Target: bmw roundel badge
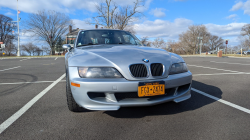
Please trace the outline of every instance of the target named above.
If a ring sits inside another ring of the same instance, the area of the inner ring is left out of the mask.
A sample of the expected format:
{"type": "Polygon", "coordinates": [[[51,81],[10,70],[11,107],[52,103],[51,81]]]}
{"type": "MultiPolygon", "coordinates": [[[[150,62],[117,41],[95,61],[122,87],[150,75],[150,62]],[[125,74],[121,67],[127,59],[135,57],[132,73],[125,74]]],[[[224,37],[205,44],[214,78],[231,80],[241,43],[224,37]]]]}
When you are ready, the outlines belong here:
{"type": "Polygon", "coordinates": [[[143,59],[142,61],[146,63],[150,62],[149,61],[148,59],[143,59]]]}

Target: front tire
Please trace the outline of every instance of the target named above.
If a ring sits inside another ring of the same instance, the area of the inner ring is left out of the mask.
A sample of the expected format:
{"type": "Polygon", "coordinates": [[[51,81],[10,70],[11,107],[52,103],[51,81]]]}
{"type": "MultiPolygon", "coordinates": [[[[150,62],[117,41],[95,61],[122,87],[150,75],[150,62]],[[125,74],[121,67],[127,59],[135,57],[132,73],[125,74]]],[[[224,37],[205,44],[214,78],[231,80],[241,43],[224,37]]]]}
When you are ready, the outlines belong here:
{"type": "Polygon", "coordinates": [[[75,101],[73,97],[72,92],[70,86],[69,75],[68,77],[67,69],[66,71],[66,93],[67,101],[68,109],[73,112],[80,112],[84,110],[84,108],[80,107],[75,101]]]}

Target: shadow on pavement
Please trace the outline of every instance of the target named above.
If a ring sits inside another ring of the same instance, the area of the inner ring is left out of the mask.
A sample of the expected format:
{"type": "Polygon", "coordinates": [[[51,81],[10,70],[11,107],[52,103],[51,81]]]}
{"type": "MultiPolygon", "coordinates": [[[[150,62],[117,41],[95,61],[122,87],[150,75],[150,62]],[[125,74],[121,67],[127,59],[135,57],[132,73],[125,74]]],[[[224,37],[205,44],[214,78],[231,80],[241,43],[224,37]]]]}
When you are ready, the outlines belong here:
{"type": "MultiPolygon", "coordinates": [[[[6,80],[14,79],[19,82],[33,82],[37,81],[38,78],[36,76],[29,74],[12,73],[11,73],[8,73],[4,75],[2,74],[1,76],[0,74],[1,80],[7,79],[6,80]],[[28,78],[31,80],[27,80],[23,78],[28,78]],[[17,78],[19,77],[24,77],[22,78],[17,78]]],[[[27,84],[16,84],[14,88],[13,87],[12,85],[11,88],[6,89],[8,90],[0,91],[0,96],[4,96],[3,95],[12,93],[21,89],[22,88],[27,86],[31,84],[29,83],[25,83],[27,84]]],[[[5,87],[9,85],[0,85],[1,86],[5,86],[5,87]]]]}
{"type": "MultiPolygon", "coordinates": [[[[192,97],[189,99],[185,101],[178,103],[172,102],[168,102],[166,103],[153,106],[139,107],[131,107],[121,108],[117,111],[105,111],[104,113],[116,118],[141,118],[146,116],[163,115],[168,115],[182,113],[182,112],[195,110],[212,103],[216,101],[193,91],[191,91],[191,93],[192,97]]],[[[193,80],[192,87],[217,97],[221,99],[222,93],[222,91],[217,87],[209,85],[196,81],[193,80]]]]}

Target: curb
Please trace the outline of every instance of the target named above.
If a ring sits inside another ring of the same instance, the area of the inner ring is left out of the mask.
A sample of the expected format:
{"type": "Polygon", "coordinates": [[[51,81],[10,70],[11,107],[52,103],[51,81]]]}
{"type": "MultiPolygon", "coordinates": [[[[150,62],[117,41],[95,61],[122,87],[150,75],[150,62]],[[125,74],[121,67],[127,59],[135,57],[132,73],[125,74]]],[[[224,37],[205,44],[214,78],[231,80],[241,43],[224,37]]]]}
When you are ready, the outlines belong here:
{"type": "Polygon", "coordinates": [[[240,57],[228,56],[230,58],[239,58],[246,59],[250,59],[250,57],[240,57]]]}
{"type": "MultiPolygon", "coordinates": [[[[214,56],[206,56],[192,55],[179,55],[182,57],[214,57],[218,58],[220,57],[214,56]]],[[[228,56],[222,56],[221,58],[239,58],[246,59],[250,59],[250,57],[242,57],[228,56]]]]}
{"type": "Polygon", "coordinates": [[[182,57],[218,57],[216,56],[210,56],[200,55],[202,56],[198,55],[179,55],[182,57]]]}
{"type": "Polygon", "coordinates": [[[7,58],[9,57],[5,58],[6,57],[2,58],[0,56],[0,59],[25,59],[38,58],[52,58],[61,57],[65,57],[63,56],[49,56],[47,57],[13,57],[7,58]]]}

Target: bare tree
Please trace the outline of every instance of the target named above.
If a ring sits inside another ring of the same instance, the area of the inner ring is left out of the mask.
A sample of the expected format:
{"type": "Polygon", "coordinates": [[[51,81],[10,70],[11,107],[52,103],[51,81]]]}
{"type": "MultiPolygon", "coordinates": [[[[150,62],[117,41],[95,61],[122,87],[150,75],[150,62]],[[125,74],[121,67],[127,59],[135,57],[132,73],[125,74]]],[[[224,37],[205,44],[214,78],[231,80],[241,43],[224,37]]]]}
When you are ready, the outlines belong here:
{"type": "Polygon", "coordinates": [[[249,47],[250,41],[247,39],[241,39],[240,42],[239,47],[243,49],[243,51],[245,51],[249,49],[249,47]]]}
{"type": "Polygon", "coordinates": [[[150,47],[151,46],[151,42],[149,41],[148,37],[145,37],[141,38],[141,40],[142,44],[147,46],[150,47]]]}
{"type": "Polygon", "coordinates": [[[9,41],[9,42],[5,47],[4,52],[5,50],[6,54],[10,56],[12,54],[16,54],[16,49],[18,48],[14,45],[16,44],[13,44],[13,41],[9,41]]]}
{"type": "Polygon", "coordinates": [[[130,5],[128,5],[124,7],[119,6],[111,0],[105,0],[105,2],[103,2],[99,5],[96,6],[98,12],[98,16],[94,17],[93,18],[95,22],[93,23],[89,21],[86,23],[92,24],[96,24],[102,26],[106,28],[115,29],[125,30],[129,31],[133,33],[134,31],[133,27],[130,24],[134,22],[136,18],[140,18],[140,17],[142,14],[139,9],[139,8],[143,6],[144,2],[144,0],[135,0],[132,6],[130,5]]]}
{"type": "Polygon", "coordinates": [[[167,51],[168,51],[178,54],[188,54],[188,51],[187,46],[184,45],[180,42],[176,42],[173,40],[168,40],[167,44],[168,48],[167,51]]]}
{"type": "Polygon", "coordinates": [[[210,35],[209,41],[208,42],[209,50],[215,50],[220,48],[223,47],[224,40],[220,37],[215,35],[210,35]]]}
{"type": "Polygon", "coordinates": [[[29,54],[31,56],[32,54],[33,56],[36,49],[36,46],[30,42],[30,43],[25,44],[21,45],[22,50],[29,54]]]}
{"type": "Polygon", "coordinates": [[[179,39],[182,44],[185,44],[185,46],[188,46],[188,52],[192,52],[194,55],[197,51],[198,53],[199,47],[199,42],[200,44],[198,37],[203,37],[203,42],[204,44],[208,42],[210,35],[209,37],[209,32],[208,32],[206,27],[203,25],[193,25],[189,26],[187,31],[179,35],[179,39]]]}
{"type": "Polygon", "coordinates": [[[160,38],[156,38],[152,43],[152,46],[156,48],[160,48],[165,49],[166,47],[166,43],[164,39],[160,38]]]}
{"type": "Polygon", "coordinates": [[[239,45],[235,46],[233,46],[232,49],[234,53],[242,52],[241,51],[241,49],[239,45]]]}
{"type": "Polygon", "coordinates": [[[13,19],[7,16],[0,14],[0,42],[2,42],[7,46],[5,47],[9,47],[9,44],[14,43],[12,42],[16,39],[15,37],[12,33],[12,31],[16,30],[16,26],[12,23],[11,22],[13,19]]]}
{"type": "MultiPolygon", "coordinates": [[[[42,46],[41,51],[42,49],[42,55],[46,55],[50,54],[51,50],[50,47],[46,46],[42,46]]],[[[65,42],[65,44],[66,44],[66,43],[65,42]]]]}
{"type": "Polygon", "coordinates": [[[66,14],[58,12],[52,11],[48,11],[42,10],[44,11],[39,11],[36,13],[29,14],[29,18],[26,22],[25,20],[25,26],[27,29],[27,31],[33,33],[34,36],[39,40],[47,42],[50,47],[52,50],[52,54],[54,54],[54,46],[58,39],[63,36],[67,32],[69,25],[72,25],[73,23],[72,21],[66,14]]]}
{"type": "MultiPolygon", "coordinates": [[[[241,36],[248,36],[248,38],[246,38],[248,41],[249,43],[250,39],[250,24],[247,24],[243,26],[241,30],[241,36]]],[[[249,50],[250,48],[250,44],[248,44],[249,50]]],[[[246,40],[245,42],[247,42],[246,40]]]]}

